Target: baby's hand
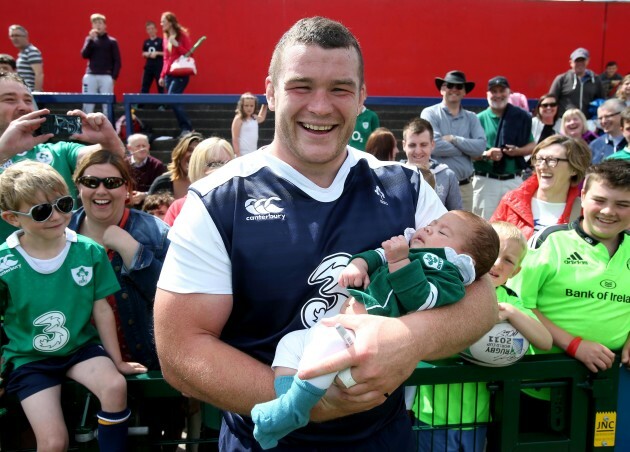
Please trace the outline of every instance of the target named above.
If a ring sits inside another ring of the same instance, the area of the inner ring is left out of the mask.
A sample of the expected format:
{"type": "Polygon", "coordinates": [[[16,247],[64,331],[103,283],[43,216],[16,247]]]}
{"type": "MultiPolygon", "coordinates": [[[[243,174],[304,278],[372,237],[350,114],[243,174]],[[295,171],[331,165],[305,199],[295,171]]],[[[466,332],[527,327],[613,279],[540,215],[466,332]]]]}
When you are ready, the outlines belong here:
{"type": "Polygon", "coordinates": [[[409,245],[406,238],[401,235],[392,237],[392,238],[383,242],[382,246],[385,252],[385,256],[388,263],[394,263],[402,260],[408,258],[409,252],[409,245]]]}
{"type": "Polygon", "coordinates": [[[339,277],[339,285],[345,288],[350,287],[365,288],[369,285],[370,279],[369,279],[367,262],[363,259],[357,258],[351,261],[341,273],[339,277]]]}

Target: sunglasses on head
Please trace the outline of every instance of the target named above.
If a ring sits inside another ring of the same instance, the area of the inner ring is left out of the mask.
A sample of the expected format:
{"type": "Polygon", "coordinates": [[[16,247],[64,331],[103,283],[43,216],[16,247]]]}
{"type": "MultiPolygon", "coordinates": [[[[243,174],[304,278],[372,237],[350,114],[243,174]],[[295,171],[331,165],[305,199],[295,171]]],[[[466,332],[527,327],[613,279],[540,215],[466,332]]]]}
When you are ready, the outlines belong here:
{"type": "Polygon", "coordinates": [[[463,90],[464,88],[464,84],[458,83],[447,83],[445,84],[448,89],[452,89],[463,90]]]}
{"type": "Polygon", "coordinates": [[[548,103],[541,103],[540,106],[542,108],[552,108],[557,107],[558,104],[555,102],[552,102],[548,103]]]}
{"type": "Polygon", "coordinates": [[[92,189],[95,189],[99,187],[101,183],[103,184],[106,189],[115,189],[120,187],[126,183],[125,179],[118,177],[110,177],[100,178],[93,176],[82,176],[76,181],[80,184],[92,189]]]}
{"type": "Polygon", "coordinates": [[[74,206],[74,202],[71,196],[67,195],[59,198],[51,203],[44,203],[36,205],[30,208],[28,212],[11,211],[12,213],[29,217],[36,222],[46,222],[52,215],[54,206],[60,213],[67,214],[72,212],[74,206]]]}

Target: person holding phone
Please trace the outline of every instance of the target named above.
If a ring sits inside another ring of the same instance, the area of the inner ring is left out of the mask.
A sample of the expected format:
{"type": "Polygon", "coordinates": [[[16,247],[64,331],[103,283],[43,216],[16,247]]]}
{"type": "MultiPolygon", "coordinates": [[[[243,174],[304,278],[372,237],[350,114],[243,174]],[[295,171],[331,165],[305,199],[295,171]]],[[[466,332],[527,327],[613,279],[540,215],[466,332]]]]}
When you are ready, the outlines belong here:
{"type": "MultiPolygon", "coordinates": [[[[67,113],[71,116],[78,116],[81,121],[82,133],[72,135],[71,138],[92,144],[88,145],[67,141],[58,141],[54,143],[46,143],[54,134],[35,135],[37,131],[45,121],[45,116],[51,112],[47,109],[35,110],[33,96],[22,78],[15,73],[0,73],[0,172],[21,160],[36,160],[50,165],[61,174],[69,187],[71,196],[76,200],[77,191],[72,180],[72,175],[80,159],[96,149],[107,149],[121,156],[125,156],[125,147],[108,119],[101,113],[87,114],[80,110],[74,110],[67,113]]],[[[0,222],[0,240],[4,240],[16,229],[5,222],[0,222]]]]}

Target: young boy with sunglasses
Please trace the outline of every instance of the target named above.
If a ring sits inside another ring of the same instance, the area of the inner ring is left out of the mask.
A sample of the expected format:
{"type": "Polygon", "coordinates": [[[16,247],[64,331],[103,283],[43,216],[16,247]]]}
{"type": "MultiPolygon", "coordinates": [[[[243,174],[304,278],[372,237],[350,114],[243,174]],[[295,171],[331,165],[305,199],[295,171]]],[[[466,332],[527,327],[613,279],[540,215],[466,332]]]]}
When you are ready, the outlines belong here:
{"type": "Polygon", "coordinates": [[[61,385],[67,377],[81,383],[97,396],[102,404],[98,415],[98,439],[101,450],[126,450],[127,423],[130,413],[126,403],[126,381],[122,374],[142,373],[147,369],[136,363],[125,362],[121,359],[113,313],[105,298],[120,289],[104,249],[93,241],[66,228],[70,220],[74,202],[63,179],[50,165],[32,161],[24,161],[11,166],[0,175],[0,205],[2,219],[18,228],[0,247],[0,310],[4,315],[4,328],[8,341],[2,348],[2,376],[7,392],[17,395],[36,437],[39,450],[66,450],[69,444],[60,401],[61,385]]]}

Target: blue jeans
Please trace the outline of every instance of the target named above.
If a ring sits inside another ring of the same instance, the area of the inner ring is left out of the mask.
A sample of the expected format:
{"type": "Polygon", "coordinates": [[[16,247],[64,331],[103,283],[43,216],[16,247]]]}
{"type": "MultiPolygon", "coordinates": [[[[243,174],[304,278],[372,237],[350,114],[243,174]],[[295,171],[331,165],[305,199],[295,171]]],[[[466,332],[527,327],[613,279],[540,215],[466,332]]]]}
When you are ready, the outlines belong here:
{"type": "MultiPolygon", "coordinates": [[[[189,81],[189,76],[177,77],[167,75],[165,79],[165,86],[167,94],[182,94],[184,91],[189,81]]],[[[192,124],[181,104],[173,104],[172,109],[176,117],[179,127],[182,132],[192,130],[192,124]]]]}
{"type": "Polygon", "coordinates": [[[487,429],[484,425],[479,427],[466,430],[454,429],[442,429],[422,430],[418,431],[418,452],[483,452],[485,448],[487,429]]]}

